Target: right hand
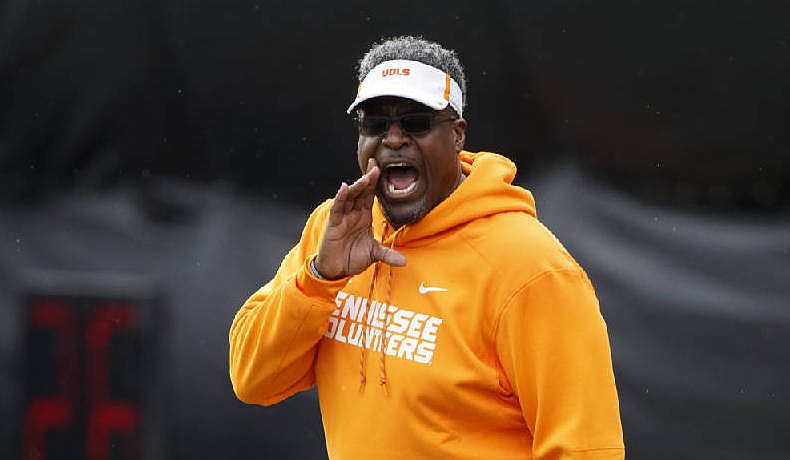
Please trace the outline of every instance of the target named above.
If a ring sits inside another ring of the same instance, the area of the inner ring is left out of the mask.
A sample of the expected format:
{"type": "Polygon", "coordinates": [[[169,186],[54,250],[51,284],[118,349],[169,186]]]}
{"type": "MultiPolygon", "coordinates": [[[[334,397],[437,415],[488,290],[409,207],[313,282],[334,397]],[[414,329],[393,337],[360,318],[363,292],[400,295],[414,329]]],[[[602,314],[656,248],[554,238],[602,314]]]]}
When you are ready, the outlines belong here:
{"type": "Polygon", "coordinates": [[[316,270],[325,278],[333,280],[358,274],[375,262],[380,261],[395,266],[403,266],[407,263],[404,255],[382,245],[374,238],[372,230],[372,210],[376,187],[381,171],[372,157],[368,163],[366,172],[350,186],[343,182],[335,197],[318,254],[314,262],[316,270]]]}

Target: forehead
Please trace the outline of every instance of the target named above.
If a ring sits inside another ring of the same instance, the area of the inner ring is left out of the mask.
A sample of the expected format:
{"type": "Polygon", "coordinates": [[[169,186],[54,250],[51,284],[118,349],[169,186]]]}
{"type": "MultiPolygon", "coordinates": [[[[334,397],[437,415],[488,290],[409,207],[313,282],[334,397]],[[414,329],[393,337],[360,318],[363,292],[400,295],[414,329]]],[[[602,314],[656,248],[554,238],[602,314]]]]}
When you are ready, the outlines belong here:
{"type": "Polygon", "coordinates": [[[434,112],[434,110],[420,103],[410,99],[391,96],[381,96],[365,101],[361,106],[361,112],[371,114],[386,114],[395,113],[399,114],[415,112],[434,112]]]}

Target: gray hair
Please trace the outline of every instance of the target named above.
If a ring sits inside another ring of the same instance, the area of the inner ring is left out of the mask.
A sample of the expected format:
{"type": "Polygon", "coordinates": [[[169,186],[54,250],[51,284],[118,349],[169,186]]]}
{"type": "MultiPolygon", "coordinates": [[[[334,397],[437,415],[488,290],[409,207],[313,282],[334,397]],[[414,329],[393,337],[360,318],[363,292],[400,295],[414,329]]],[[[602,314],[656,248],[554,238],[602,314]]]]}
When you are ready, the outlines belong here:
{"type": "Polygon", "coordinates": [[[384,61],[400,59],[418,61],[439,69],[447,73],[457,82],[461,89],[463,100],[462,105],[466,108],[467,92],[466,80],[462,66],[455,51],[446,49],[437,43],[426,40],[421,37],[407,36],[400,36],[386,39],[373,45],[369,51],[360,59],[358,69],[358,79],[360,83],[374,67],[384,61]]]}

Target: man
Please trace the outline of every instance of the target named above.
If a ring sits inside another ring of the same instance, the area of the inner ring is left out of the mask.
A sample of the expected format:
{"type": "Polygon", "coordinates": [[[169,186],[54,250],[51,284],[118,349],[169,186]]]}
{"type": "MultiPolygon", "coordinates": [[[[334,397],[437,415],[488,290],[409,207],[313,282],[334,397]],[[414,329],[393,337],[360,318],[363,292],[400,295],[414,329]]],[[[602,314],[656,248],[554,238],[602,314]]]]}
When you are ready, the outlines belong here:
{"type": "Polygon", "coordinates": [[[416,37],[398,37],[375,45],[360,62],[358,95],[347,111],[357,114],[359,128],[358,159],[363,175],[350,186],[343,182],[334,198],[323,203],[310,215],[298,244],[288,253],[274,278],[249,298],[236,316],[230,331],[230,373],[236,395],[245,402],[270,405],[317,384],[329,456],[333,459],[623,459],[624,453],[618,403],[606,330],[590,280],[552,234],[537,221],[531,192],[511,184],[517,170],[510,160],[496,154],[463,152],[467,122],[462,118],[466,81],[455,53],[416,37]]]}

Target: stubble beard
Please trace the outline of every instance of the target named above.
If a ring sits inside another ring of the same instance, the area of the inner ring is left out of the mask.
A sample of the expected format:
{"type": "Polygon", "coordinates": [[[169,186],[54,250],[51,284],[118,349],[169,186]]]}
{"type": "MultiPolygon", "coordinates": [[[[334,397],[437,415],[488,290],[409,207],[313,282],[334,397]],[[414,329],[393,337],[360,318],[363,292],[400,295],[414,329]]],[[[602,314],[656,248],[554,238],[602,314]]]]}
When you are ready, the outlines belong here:
{"type": "Polygon", "coordinates": [[[384,198],[381,193],[377,192],[377,196],[383,212],[389,223],[396,229],[397,229],[405,225],[413,224],[423,218],[431,209],[425,209],[425,203],[426,197],[424,195],[412,205],[408,212],[404,215],[396,216],[392,209],[389,202],[384,198]]]}

